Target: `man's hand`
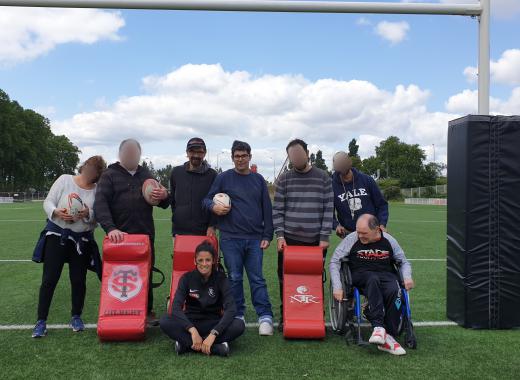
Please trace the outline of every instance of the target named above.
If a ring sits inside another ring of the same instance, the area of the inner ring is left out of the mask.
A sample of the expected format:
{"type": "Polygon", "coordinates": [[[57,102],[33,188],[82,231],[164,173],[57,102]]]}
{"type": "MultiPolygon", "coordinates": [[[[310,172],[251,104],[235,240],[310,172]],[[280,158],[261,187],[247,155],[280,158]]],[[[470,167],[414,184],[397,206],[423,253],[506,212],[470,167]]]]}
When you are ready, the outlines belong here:
{"type": "Polygon", "coordinates": [[[161,201],[167,198],[168,196],[168,192],[166,188],[162,187],[154,189],[153,188],[151,195],[152,199],[159,201],[161,201]]]}
{"type": "Polygon", "coordinates": [[[329,246],[329,242],[327,241],[320,241],[319,243],[319,247],[323,248],[324,249],[328,248],[329,246]]]}
{"type": "Polygon", "coordinates": [[[338,224],[338,226],[336,228],[336,235],[342,239],[345,238],[346,234],[347,234],[347,230],[342,226],[338,224]]]}
{"type": "Polygon", "coordinates": [[[75,221],[83,219],[87,219],[89,215],[89,209],[87,205],[84,205],[84,208],[76,215],[74,219],[75,221]]]}
{"type": "Polygon", "coordinates": [[[214,204],[212,208],[213,213],[219,216],[223,216],[229,213],[231,206],[227,206],[219,204],[214,204]]]}
{"type": "Polygon", "coordinates": [[[270,241],[263,239],[260,243],[260,248],[263,250],[267,249],[269,247],[270,243],[270,241]]]}
{"type": "Polygon", "coordinates": [[[414,288],[415,284],[413,280],[414,279],[408,278],[410,279],[404,279],[404,285],[406,290],[408,291],[414,288]]]}
{"type": "Polygon", "coordinates": [[[342,302],[343,300],[343,290],[339,289],[341,290],[334,290],[333,293],[334,298],[339,302],[342,302]]]}
{"type": "Polygon", "coordinates": [[[216,338],[216,336],[210,333],[202,343],[202,345],[201,349],[204,354],[210,355],[211,353],[211,347],[213,344],[216,338]]]}
{"type": "Polygon", "coordinates": [[[194,351],[201,351],[202,347],[203,341],[198,331],[195,327],[193,327],[188,330],[190,332],[192,340],[192,344],[193,343],[191,347],[194,351]]]}
{"type": "Polygon", "coordinates": [[[112,243],[120,243],[124,240],[124,236],[126,233],[121,231],[117,229],[116,229],[109,232],[108,235],[109,238],[112,243]]]}
{"type": "Polygon", "coordinates": [[[216,235],[216,232],[214,228],[210,226],[210,227],[207,228],[206,236],[208,237],[212,237],[216,235]]]}
{"type": "Polygon", "coordinates": [[[67,222],[73,222],[73,216],[72,216],[67,213],[67,209],[65,208],[60,209],[56,208],[53,213],[54,216],[67,222]]]}
{"type": "Polygon", "coordinates": [[[283,252],[284,249],[287,244],[286,243],[285,239],[282,237],[277,239],[277,251],[279,252],[283,252]]]}

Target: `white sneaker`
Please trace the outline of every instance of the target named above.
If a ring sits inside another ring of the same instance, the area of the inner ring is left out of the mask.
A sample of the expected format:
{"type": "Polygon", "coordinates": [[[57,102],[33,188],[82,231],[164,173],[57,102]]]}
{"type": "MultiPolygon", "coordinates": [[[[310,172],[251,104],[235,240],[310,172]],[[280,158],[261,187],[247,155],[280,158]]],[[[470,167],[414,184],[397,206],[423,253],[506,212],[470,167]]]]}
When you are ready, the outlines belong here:
{"type": "Polygon", "coordinates": [[[273,325],[271,322],[267,321],[264,321],[260,323],[259,328],[259,335],[262,336],[272,336],[274,332],[273,325]]]}
{"type": "Polygon", "coordinates": [[[386,331],[383,327],[375,327],[371,336],[369,339],[369,343],[374,344],[381,345],[385,344],[386,335],[387,337],[386,331]]]}
{"type": "Polygon", "coordinates": [[[387,352],[393,355],[397,355],[397,356],[406,354],[406,351],[402,347],[391,335],[387,334],[386,339],[384,345],[379,345],[378,348],[379,350],[387,352]]]}

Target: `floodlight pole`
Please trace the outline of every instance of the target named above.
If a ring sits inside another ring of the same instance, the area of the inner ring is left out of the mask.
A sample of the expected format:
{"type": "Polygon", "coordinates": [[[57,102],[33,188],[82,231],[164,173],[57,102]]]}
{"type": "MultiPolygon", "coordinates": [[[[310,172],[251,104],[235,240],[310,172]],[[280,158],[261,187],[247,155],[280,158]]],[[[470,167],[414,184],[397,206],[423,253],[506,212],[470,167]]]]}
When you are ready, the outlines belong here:
{"type": "Polygon", "coordinates": [[[400,2],[349,2],[345,1],[291,0],[0,0],[0,6],[38,7],[77,8],[141,9],[162,10],[228,11],[267,12],[300,12],[323,13],[356,13],[379,14],[419,14],[477,16],[479,21],[478,85],[478,113],[485,115],[489,114],[490,59],[489,38],[490,0],[480,0],[479,4],[414,3],[400,2]]]}

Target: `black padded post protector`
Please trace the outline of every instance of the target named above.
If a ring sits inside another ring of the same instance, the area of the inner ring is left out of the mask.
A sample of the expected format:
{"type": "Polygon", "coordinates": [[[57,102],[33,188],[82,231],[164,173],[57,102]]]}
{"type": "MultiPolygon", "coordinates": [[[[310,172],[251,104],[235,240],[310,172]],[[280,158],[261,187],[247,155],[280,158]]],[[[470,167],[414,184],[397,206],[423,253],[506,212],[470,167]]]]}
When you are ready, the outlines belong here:
{"type": "Polygon", "coordinates": [[[520,116],[485,116],[470,115],[449,122],[448,135],[447,266],[447,317],[462,326],[483,329],[503,329],[520,327],[520,116]]]}

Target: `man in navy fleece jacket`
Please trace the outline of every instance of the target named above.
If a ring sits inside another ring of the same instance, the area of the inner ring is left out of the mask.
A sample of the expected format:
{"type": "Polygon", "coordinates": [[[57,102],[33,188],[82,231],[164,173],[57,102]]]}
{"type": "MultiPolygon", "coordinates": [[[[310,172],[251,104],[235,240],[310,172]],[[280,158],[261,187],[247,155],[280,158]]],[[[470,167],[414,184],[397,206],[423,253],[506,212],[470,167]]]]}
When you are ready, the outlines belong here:
{"type": "Polygon", "coordinates": [[[203,201],[203,206],[217,215],[217,226],[220,231],[220,244],[237,308],[236,318],[244,318],[245,312],[245,302],[243,286],[243,271],[245,267],[250,285],[252,302],[255,308],[260,325],[259,330],[259,335],[273,335],[273,313],[262,268],[263,262],[263,250],[268,248],[273,235],[272,206],[265,180],[261,175],[250,170],[251,148],[246,142],[234,141],[232,148],[232,157],[235,167],[220,174],[216,178],[207,196],[203,201]],[[231,198],[231,207],[213,203],[213,197],[218,193],[225,193],[231,198]]]}
{"type": "Polygon", "coordinates": [[[358,217],[364,214],[375,215],[380,222],[380,227],[384,230],[387,224],[389,215],[388,210],[388,203],[384,198],[376,182],[372,177],[361,172],[352,167],[352,161],[346,152],[339,152],[334,155],[333,162],[335,172],[332,178],[332,183],[334,195],[334,202],[335,216],[333,220],[333,227],[339,237],[343,238],[348,234],[355,231],[358,217]]]}

